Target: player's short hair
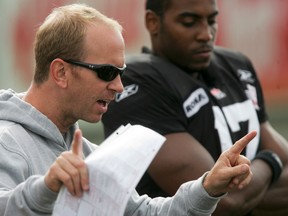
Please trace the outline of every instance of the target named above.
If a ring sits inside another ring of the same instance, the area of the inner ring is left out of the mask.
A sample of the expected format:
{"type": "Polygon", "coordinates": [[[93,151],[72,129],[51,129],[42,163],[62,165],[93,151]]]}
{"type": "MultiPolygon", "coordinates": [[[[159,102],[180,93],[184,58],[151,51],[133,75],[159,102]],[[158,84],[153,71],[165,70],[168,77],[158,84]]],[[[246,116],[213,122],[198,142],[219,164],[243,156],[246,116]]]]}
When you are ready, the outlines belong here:
{"type": "Polygon", "coordinates": [[[173,0],[146,0],[146,10],[151,10],[155,12],[158,16],[162,17],[165,11],[170,5],[172,1],[173,0]]]}
{"type": "Polygon", "coordinates": [[[35,54],[36,67],[34,77],[34,83],[40,84],[47,80],[49,73],[50,64],[55,58],[72,59],[80,60],[85,57],[84,42],[86,30],[89,24],[94,24],[97,28],[97,24],[102,25],[106,25],[122,32],[122,26],[116,21],[107,17],[95,9],[84,4],[70,4],[62,7],[54,8],[52,12],[47,17],[37,31],[35,41],[35,46],[34,50],[35,54]]]}

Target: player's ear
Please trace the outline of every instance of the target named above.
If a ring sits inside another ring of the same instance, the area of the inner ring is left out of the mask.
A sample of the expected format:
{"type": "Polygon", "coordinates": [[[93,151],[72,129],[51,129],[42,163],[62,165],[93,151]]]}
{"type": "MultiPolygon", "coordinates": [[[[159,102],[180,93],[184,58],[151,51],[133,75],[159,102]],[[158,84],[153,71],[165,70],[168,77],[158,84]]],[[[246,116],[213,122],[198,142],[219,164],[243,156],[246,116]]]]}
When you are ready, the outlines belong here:
{"type": "Polygon", "coordinates": [[[160,25],[160,18],[155,12],[151,10],[147,10],[145,14],[145,22],[147,30],[149,31],[151,35],[154,35],[158,33],[160,25]]]}

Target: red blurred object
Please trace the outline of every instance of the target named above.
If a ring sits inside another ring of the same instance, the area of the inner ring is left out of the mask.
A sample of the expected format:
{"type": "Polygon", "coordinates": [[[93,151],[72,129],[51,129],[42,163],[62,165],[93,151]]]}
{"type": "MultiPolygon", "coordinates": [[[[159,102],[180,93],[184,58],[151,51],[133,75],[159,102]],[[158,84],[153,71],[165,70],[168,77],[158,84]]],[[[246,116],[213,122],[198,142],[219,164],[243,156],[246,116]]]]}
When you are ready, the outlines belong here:
{"type": "MultiPolygon", "coordinates": [[[[269,1],[257,0],[235,0],[231,1],[218,1],[220,10],[217,44],[240,51],[247,55],[253,62],[262,83],[265,97],[268,103],[288,102],[288,63],[287,59],[288,53],[288,1],[278,0],[269,1]]],[[[17,71],[20,71],[23,82],[29,83],[31,79],[33,71],[33,42],[36,29],[38,26],[50,12],[52,8],[71,2],[67,0],[40,1],[36,0],[30,0],[29,4],[21,5],[15,19],[14,27],[13,40],[15,60],[14,65],[18,66],[17,71]]],[[[126,44],[127,50],[133,46],[139,46],[139,52],[142,45],[150,45],[150,43],[142,32],[146,32],[144,24],[144,0],[125,0],[121,1],[115,0],[99,0],[93,3],[95,7],[108,16],[118,20],[124,28],[123,34],[126,44]]]]}

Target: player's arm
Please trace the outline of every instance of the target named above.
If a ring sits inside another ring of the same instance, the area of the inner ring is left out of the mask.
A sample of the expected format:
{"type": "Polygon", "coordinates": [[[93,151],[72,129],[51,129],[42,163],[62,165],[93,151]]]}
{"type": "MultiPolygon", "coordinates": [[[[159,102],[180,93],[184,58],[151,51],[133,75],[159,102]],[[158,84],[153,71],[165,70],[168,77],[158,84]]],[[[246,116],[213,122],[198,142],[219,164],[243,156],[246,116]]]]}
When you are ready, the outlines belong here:
{"type": "Polygon", "coordinates": [[[261,137],[263,149],[269,149],[275,152],[280,157],[283,164],[283,170],[281,175],[279,179],[273,184],[271,186],[265,195],[263,200],[253,214],[256,215],[267,216],[274,215],[272,216],[279,215],[288,215],[288,183],[287,185],[288,179],[288,142],[268,123],[270,122],[266,122],[261,124],[261,137]]]}
{"type": "Polygon", "coordinates": [[[170,196],[175,194],[181,184],[185,182],[199,178],[204,173],[212,168],[215,163],[213,159],[204,147],[194,138],[190,134],[182,132],[184,133],[174,133],[166,135],[165,134],[166,140],[164,144],[148,168],[148,172],[155,182],[170,196]]]}
{"type": "MultiPolygon", "coordinates": [[[[150,166],[148,170],[149,173],[154,180],[164,191],[172,196],[182,183],[191,180],[193,180],[199,177],[205,172],[211,169],[215,162],[211,156],[201,144],[188,133],[174,133],[166,135],[167,140],[160,150],[155,159],[150,166]]],[[[215,215],[236,215],[235,212],[247,212],[258,204],[262,199],[270,184],[272,172],[270,168],[266,163],[259,160],[252,162],[251,168],[253,173],[252,182],[243,190],[236,189],[230,192],[225,198],[221,200],[216,209],[215,215]]]]}

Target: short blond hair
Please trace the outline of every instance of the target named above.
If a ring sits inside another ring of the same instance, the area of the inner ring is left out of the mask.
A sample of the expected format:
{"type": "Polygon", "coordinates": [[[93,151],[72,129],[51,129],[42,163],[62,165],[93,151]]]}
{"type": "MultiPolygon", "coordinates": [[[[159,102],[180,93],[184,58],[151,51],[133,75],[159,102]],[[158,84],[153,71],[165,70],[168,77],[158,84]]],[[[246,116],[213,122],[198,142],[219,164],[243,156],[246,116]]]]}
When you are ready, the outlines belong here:
{"type": "Polygon", "coordinates": [[[116,21],[104,15],[94,8],[91,7],[84,4],[73,4],[69,5],[63,6],[54,9],[46,18],[42,25],[39,28],[36,34],[35,43],[35,50],[34,48],[35,55],[36,67],[34,77],[34,82],[41,85],[48,77],[50,64],[55,58],[72,59],[81,60],[85,55],[84,44],[85,34],[90,23],[95,23],[97,28],[97,23],[106,25],[119,31],[122,32],[122,26],[116,21]]]}

